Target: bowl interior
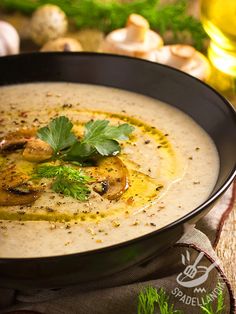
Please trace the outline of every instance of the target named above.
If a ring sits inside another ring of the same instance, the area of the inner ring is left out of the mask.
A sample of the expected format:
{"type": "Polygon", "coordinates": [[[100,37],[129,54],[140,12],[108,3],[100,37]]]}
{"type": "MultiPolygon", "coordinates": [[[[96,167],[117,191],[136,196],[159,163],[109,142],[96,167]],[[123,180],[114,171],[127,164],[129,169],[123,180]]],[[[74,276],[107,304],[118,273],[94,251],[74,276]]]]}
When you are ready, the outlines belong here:
{"type": "Polygon", "coordinates": [[[233,172],[235,175],[236,137],[236,115],[234,110],[225,99],[210,87],[196,79],[184,73],[169,67],[151,62],[122,56],[117,56],[105,54],[87,53],[35,53],[16,56],[0,58],[0,66],[1,70],[0,85],[29,82],[48,81],[66,81],[110,86],[127,90],[143,94],[155,98],[172,105],[183,111],[193,118],[198,124],[202,126],[211,137],[215,143],[219,153],[220,159],[220,173],[215,187],[212,193],[216,192],[225,185],[229,185],[233,178],[233,172]]]}

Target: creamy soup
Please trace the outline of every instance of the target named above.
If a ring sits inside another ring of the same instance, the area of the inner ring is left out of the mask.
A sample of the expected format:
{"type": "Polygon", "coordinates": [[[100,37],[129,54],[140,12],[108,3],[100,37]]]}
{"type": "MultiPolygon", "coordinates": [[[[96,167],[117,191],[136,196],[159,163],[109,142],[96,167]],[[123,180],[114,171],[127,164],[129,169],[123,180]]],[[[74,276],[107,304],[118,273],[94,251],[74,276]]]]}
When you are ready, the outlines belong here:
{"type": "MultiPolygon", "coordinates": [[[[84,133],[84,124],[91,120],[109,120],[111,125],[117,126],[125,122],[135,127],[128,140],[120,141],[121,152],[115,156],[102,158],[98,165],[84,165],[83,170],[94,179],[88,199],[80,200],[56,192],[51,188],[52,182],[48,179],[40,181],[40,192],[31,192],[31,199],[23,204],[14,203],[14,198],[28,198],[27,191],[14,187],[6,192],[6,180],[18,170],[24,178],[34,173],[37,162],[25,160],[22,152],[24,148],[16,143],[11,148],[0,152],[1,186],[0,193],[6,194],[11,205],[7,204],[3,196],[0,208],[0,257],[24,257],[57,255],[92,250],[122,242],[155,231],[185,215],[205,201],[211,192],[217,179],[219,167],[219,158],[215,145],[203,129],[184,113],[169,105],[148,97],[125,91],[107,87],[68,83],[38,83],[0,87],[0,130],[1,146],[5,145],[7,137],[11,133],[16,141],[17,134],[23,130],[36,130],[48,124],[53,117],[66,116],[72,121],[74,134],[79,137],[84,133]],[[112,191],[103,194],[96,186],[100,176],[112,184],[112,191]]],[[[76,162],[73,167],[82,168],[76,162]]]]}

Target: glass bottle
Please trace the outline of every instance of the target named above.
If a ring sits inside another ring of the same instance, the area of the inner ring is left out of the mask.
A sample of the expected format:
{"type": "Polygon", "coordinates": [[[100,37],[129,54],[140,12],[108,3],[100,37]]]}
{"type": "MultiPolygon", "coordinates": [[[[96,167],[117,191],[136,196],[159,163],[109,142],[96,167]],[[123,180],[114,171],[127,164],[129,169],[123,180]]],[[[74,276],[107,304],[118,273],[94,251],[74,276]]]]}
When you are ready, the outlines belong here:
{"type": "Polygon", "coordinates": [[[208,50],[208,57],[212,65],[212,73],[209,79],[209,83],[229,97],[236,97],[236,0],[201,0],[201,18],[204,28],[210,37],[210,42],[208,50]]]}

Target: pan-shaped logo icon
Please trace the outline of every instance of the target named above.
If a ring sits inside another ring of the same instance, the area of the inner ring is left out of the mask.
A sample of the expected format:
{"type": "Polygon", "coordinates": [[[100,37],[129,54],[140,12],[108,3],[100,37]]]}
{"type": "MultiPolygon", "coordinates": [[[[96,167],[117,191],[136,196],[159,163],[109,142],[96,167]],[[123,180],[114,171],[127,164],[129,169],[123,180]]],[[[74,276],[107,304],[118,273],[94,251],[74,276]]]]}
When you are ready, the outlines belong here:
{"type": "MultiPolygon", "coordinates": [[[[184,271],[179,274],[176,279],[179,285],[180,285],[187,288],[192,288],[197,287],[201,285],[205,282],[207,281],[209,274],[213,268],[218,264],[215,262],[208,267],[199,265],[199,264],[202,259],[204,255],[205,254],[201,251],[192,265],[190,264],[185,267],[184,271]]],[[[182,262],[185,266],[186,262],[186,259],[190,262],[190,258],[189,253],[187,250],[186,258],[182,255],[182,262]]]]}

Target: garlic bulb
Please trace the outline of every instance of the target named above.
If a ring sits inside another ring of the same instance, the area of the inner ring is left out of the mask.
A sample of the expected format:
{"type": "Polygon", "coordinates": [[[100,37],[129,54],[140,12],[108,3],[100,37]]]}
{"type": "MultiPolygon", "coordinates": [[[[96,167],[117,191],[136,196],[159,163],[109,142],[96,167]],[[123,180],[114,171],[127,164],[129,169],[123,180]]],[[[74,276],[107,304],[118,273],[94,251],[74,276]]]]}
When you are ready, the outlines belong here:
{"type": "Polygon", "coordinates": [[[3,56],[15,54],[19,53],[20,39],[18,34],[15,28],[10,24],[4,21],[0,21],[0,56],[3,56]]]}
{"type": "Polygon", "coordinates": [[[55,5],[48,4],[40,7],[35,11],[32,17],[31,22],[31,29],[30,31],[31,37],[36,44],[42,45],[49,41],[56,39],[62,36],[66,33],[68,27],[68,23],[67,18],[65,14],[59,7],[55,5]]]}

